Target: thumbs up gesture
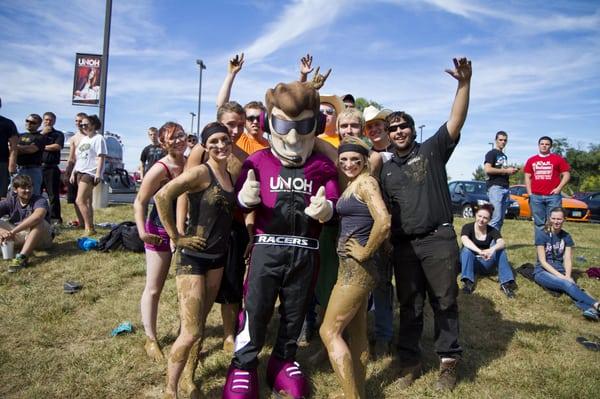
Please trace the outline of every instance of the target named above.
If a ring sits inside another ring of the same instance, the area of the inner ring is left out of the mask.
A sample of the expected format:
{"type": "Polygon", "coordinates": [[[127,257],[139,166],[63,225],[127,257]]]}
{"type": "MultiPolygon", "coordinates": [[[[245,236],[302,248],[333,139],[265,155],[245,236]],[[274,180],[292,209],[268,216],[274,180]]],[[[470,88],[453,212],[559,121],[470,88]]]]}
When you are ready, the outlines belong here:
{"type": "Polygon", "coordinates": [[[305,208],[304,213],[310,217],[323,223],[327,221],[332,217],[333,213],[333,206],[331,202],[326,199],[324,186],[321,186],[318,190],[315,196],[311,196],[310,201],[311,202],[309,206],[305,208]]]}
{"type": "Polygon", "coordinates": [[[238,194],[238,199],[241,205],[248,207],[252,207],[257,205],[261,202],[260,193],[260,183],[256,180],[255,173],[253,169],[249,169],[246,180],[238,194]]]}

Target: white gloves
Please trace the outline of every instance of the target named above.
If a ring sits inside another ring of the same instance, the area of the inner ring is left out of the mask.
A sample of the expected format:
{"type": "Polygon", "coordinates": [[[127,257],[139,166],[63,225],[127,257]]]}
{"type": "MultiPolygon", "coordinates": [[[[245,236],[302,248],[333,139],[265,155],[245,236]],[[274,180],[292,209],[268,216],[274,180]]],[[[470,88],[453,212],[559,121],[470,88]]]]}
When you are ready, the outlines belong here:
{"type": "Polygon", "coordinates": [[[260,193],[260,183],[256,179],[255,174],[253,169],[249,169],[246,180],[238,194],[238,200],[242,206],[247,207],[253,207],[257,205],[261,202],[260,193]]]}
{"type": "Polygon", "coordinates": [[[322,223],[327,222],[333,215],[333,206],[331,201],[327,200],[325,194],[325,189],[322,185],[317,192],[315,196],[311,196],[310,200],[311,204],[304,210],[305,214],[314,219],[322,223]]]}

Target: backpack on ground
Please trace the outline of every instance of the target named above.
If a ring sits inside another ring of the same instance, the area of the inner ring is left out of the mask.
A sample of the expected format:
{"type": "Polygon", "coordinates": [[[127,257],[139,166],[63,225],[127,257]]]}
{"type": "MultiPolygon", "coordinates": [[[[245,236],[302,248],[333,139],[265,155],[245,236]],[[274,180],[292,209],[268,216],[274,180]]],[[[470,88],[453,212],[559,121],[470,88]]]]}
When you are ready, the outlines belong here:
{"type": "Polygon", "coordinates": [[[111,231],[100,239],[98,243],[97,250],[104,252],[115,250],[121,248],[135,252],[144,252],[144,243],[140,238],[138,233],[136,224],[130,221],[126,221],[119,224],[111,229],[111,231]]]}

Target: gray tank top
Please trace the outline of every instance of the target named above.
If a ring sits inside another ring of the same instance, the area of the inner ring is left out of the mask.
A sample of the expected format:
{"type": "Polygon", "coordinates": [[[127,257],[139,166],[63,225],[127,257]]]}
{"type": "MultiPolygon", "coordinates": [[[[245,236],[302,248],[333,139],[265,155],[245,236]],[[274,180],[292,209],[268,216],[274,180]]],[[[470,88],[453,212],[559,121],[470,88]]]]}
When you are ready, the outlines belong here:
{"type": "Polygon", "coordinates": [[[336,208],[340,221],[340,230],[338,244],[338,253],[345,256],[344,246],[345,242],[350,238],[356,239],[363,247],[367,243],[374,221],[366,204],[358,200],[354,194],[347,197],[340,197],[337,203],[336,208]]]}

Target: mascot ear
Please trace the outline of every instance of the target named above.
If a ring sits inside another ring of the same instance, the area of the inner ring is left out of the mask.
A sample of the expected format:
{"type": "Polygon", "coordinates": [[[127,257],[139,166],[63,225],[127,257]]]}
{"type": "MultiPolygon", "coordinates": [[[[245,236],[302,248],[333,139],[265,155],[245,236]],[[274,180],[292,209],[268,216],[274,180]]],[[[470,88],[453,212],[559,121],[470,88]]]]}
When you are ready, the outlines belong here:
{"type": "Polygon", "coordinates": [[[326,124],[326,120],[327,118],[325,114],[321,112],[319,112],[317,116],[317,123],[315,135],[318,135],[323,133],[325,129],[326,124]]]}
{"type": "Polygon", "coordinates": [[[259,118],[259,124],[264,133],[270,134],[270,126],[267,113],[263,111],[261,111],[259,118]]]}

